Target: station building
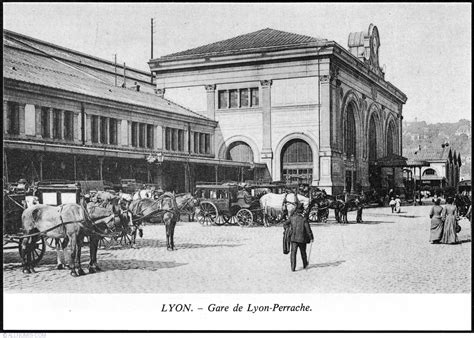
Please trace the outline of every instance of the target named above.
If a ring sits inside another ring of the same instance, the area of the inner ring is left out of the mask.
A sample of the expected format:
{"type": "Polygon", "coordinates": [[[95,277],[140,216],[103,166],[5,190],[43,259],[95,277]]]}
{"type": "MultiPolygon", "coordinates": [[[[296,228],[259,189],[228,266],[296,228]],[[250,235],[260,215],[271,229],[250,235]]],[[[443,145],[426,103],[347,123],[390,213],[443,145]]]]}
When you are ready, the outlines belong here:
{"type": "Polygon", "coordinates": [[[424,162],[426,165],[413,168],[405,168],[404,173],[406,181],[414,181],[417,187],[429,187],[431,191],[436,188],[457,187],[460,180],[460,169],[462,165],[461,158],[461,154],[457,152],[447,145],[443,144],[439,149],[419,149],[411,154],[407,155],[408,163],[413,162],[424,162]]]}
{"type": "Polygon", "coordinates": [[[216,156],[215,133],[217,122],[160,96],[152,82],[151,74],[88,55],[10,31],[4,30],[3,79],[3,159],[4,181],[15,182],[24,177],[30,182],[54,179],[81,180],[105,180],[118,184],[124,179],[134,179],[141,182],[161,185],[166,190],[191,191],[195,181],[212,181],[254,179],[254,171],[265,166],[244,161],[221,159],[216,156]]]}
{"type": "Polygon", "coordinates": [[[218,123],[212,140],[217,160],[232,160],[265,166],[256,172],[256,178],[306,183],[326,189],[328,193],[337,194],[344,190],[352,192],[362,189],[387,189],[391,187],[403,187],[402,166],[390,167],[391,160],[400,163],[402,159],[402,108],[407,99],[404,93],[385,79],[385,74],[379,63],[379,48],[381,44],[377,27],[371,24],[368,30],[349,34],[347,49],[329,40],[280,31],[269,28],[150,60],[150,69],[156,79],[156,93],[166,98],[170,98],[218,123]]]}

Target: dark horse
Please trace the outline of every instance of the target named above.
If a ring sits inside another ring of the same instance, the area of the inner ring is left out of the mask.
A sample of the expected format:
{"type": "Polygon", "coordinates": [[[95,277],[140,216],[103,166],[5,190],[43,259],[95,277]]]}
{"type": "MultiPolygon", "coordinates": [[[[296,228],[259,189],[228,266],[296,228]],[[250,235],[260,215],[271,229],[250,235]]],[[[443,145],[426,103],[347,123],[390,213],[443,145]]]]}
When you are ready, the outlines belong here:
{"type": "Polygon", "coordinates": [[[465,216],[467,212],[469,207],[472,203],[470,198],[468,197],[470,196],[460,194],[456,194],[454,198],[454,203],[456,206],[458,210],[460,216],[463,217],[465,216]]]}
{"type": "MultiPolygon", "coordinates": [[[[132,201],[129,206],[129,209],[135,218],[139,218],[136,222],[142,223],[145,220],[151,217],[161,215],[162,222],[165,224],[168,250],[174,250],[174,230],[177,222],[180,218],[180,214],[191,212],[197,204],[197,200],[189,193],[185,194],[175,195],[171,193],[163,193],[157,200],[145,198],[132,201]]],[[[135,239],[133,236],[133,243],[135,239]]]]}
{"type": "Polygon", "coordinates": [[[90,260],[88,268],[90,274],[100,270],[97,264],[97,252],[100,236],[96,230],[93,222],[88,213],[80,204],[70,203],[59,206],[40,205],[35,205],[25,210],[22,215],[22,224],[26,234],[20,243],[23,253],[23,272],[29,273],[35,272],[32,261],[32,250],[38,236],[41,235],[56,239],[67,238],[71,246],[71,275],[75,277],[85,274],[81,267],[81,249],[83,242],[84,236],[89,236],[90,250],[90,260]]]}

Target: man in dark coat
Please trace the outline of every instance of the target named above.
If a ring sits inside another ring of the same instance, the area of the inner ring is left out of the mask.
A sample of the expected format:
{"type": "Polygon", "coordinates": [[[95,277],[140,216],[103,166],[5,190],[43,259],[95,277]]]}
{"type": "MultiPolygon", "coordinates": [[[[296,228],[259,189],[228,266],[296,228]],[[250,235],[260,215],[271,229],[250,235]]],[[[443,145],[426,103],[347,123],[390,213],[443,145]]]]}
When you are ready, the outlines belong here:
{"type": "Polygon", "coordinates": [[[313,234],[308,221],[303,215],[304,211],[304,206],[300,203],[297,207],[296,211],[284,224],[285,229],[289,229],[290,232],[291,248],[290,260],[291,264],[291,270],[295,272],[296,264],[296,255],[299,247],[303,263],[303,268],[307,268],[308,262],[306,252],[306,244],[314,241],[313,234]]]}

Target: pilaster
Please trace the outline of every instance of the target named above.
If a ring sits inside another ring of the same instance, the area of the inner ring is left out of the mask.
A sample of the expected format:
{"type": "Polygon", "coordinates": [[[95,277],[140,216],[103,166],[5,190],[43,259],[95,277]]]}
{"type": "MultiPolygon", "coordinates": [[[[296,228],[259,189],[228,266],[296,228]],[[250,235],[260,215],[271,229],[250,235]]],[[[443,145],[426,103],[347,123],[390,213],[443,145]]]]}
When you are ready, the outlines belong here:
{"type": "Polygon", "coordinates": [[[35,105],[35,132],[36,138],[42,139],[42,130],[41,111],[41,106],[39,106],[35,105]]]}
{"type": "Polygon", "coordinates": [[[24,137],[25,135],[25,104],[21,103],[18,104],[19,114],[19,135],[24,137]]]}
{"type": "Polygon", "coordinates": [[[215,120],[215,95],[216,87],[215,83],[210,85],[206,85],[205,87],[207,95],[207,117],[212,120],[215,120]]]}
{"type": "Polygon", "coordinates": [[[273,171],[272,160],[273,159],[271,131],[271,90],[272,80],[264,80],[260,81],[261,89],[261,95],[262,117],[262,134],[263,138],[261,155],[261,159],[267,166],[270,172],[274,175],[273,171]]]}

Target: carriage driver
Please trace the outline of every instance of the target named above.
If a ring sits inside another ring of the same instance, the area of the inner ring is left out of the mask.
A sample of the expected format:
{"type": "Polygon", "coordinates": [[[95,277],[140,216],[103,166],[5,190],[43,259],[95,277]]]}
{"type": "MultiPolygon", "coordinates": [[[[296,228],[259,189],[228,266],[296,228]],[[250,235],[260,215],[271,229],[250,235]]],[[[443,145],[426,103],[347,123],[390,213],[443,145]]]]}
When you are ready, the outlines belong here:
{"type": "Polygon", "coordinates": [[[307,219],[303,216],[304,210],[304,206],[302,203],[298,203],[295,213],[286,221],[283,225],[286,231],[290,230],[291,251],[290,258],[291,266],[291,270],[295,272],[296,264],[296,258],[298,247],[300,251],[303,264],[303,268],[307,268],[308,262],[306,251],[306,244],[314,241],[314,237],[311,228],[307,219]]]}

